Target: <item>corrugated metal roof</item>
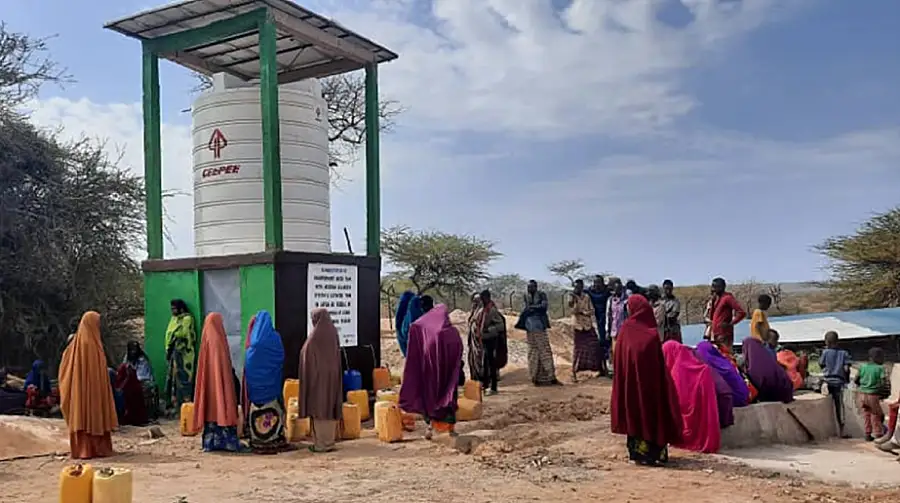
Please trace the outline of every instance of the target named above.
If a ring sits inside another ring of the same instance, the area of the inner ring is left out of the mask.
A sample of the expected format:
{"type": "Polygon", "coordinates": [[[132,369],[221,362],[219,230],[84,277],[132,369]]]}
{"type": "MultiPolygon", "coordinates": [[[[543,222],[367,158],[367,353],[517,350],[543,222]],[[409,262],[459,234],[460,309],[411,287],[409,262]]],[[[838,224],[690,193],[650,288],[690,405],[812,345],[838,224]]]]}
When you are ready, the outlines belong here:
{"type": "MultiPolygon", "coordinates": [[[[288,0],[187,0],[169,4],[108,23],[104,27],[134,38],[146,41],[201,27],[249,13],[262,8],[267,8],[275,20],[277,32],[276,39],[276,57],[280,82],[284,83],[305,78],[322,77],[363,68],[366,63],[380,63],[397,59],[397,54],[346,28],[334,21],[303,8],[288,0]]],[[[173,52],[161,53],[162,57],[205,74],[226,72],[244,80],[258,79],[260,75],[259,38],[257,29],[249,29],[245,32],[233,35],[216,42],[197,45],[173,52]]]]}
{"type": "MultiPolygon", "coordinates": [[[[900,308],[886,308],[886,309],[808,314],[770,318],[770,326],[779,332],[781,343],[797,343],[822,341],[825,332],[832,330],[839,332],[841,340],[866,338],[900,334],[900,308]]],[[[682,336],[685,343],[693,346],[701,341],[705,328],[702,323],[682,326],[682,336]]],[[[749,335],[749,319],[735,326],[735,338],[736,344],[749,335]]]]}

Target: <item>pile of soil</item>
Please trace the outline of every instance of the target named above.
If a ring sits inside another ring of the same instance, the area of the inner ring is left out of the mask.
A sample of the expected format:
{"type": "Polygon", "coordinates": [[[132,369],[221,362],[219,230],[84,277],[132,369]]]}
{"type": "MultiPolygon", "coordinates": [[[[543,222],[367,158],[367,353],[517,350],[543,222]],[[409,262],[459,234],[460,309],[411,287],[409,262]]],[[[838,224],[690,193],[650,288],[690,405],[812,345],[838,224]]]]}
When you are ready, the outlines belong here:
{"type": "Polygon", "coordinates": [[[0,461],[31,456],[38,456],[59,453],[69,453],[68,436],[64,423],[60,420],[41,419],[22,416],[0,416],[0,461]]]}

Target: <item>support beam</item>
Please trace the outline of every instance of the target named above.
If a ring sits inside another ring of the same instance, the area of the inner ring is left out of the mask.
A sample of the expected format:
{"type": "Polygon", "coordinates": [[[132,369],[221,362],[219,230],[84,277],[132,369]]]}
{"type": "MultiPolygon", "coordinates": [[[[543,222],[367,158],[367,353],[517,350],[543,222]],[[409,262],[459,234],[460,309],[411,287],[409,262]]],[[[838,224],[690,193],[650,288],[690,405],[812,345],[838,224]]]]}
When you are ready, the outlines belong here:
{"type": "Polygon", "coordinates": [[[380,213],[380,180],[379,105],[377,65],[373,63],[366,66],[365,93],[365,120],[366,142],[366,176],[367,254],[372,257],[380,257],[380,236],[381,232],[380,213]]]}
{"type": "Polygon", "coordinates": [[[266,250],[283,250],[282,186],[281,181],[279,101],[276,32],[276,25],[270,17],[266,16],[259,24],[260,84],[262,128],[263,178],[265,230],[266,250]]]}
{"type": "Polygon", "coordinates": [[[163,231],[161,161],[161,133],[159,67],[159,57],[145,45],[143,49],[142,80],[143,127],[144,139],[144,178],[146,197],[145,209],[146,215],[147,251],[149,259],[163,259],[163,231]]]}
{"type": "Polygon", "coordinates": [[[279,75],[279,84],[284,84],[306,79],[311,78],[322,78],[358,70],[365,66],[350,60],[339,60],[330,62],[306,67],[294,70],[285,71],[279,75]]]}
{"type": "Polygon", "coordinates": [[[299,41],[309,43],[340,55],[345,58],[365,64],[376,62],[375,53],[353,45],[320,29],[314,27],[276,9],[272,9],[272,13],[276,24],[280,29],[289,34],[299,41]]]}
{"type": "Polygon", "coordinates": [[[267,9],[262,8],[219,21],[213,22],[204,26],[179,32],[148,40],[144,42],[154,53],[168,53],[180,51],[235,35],[257,31],[260,21],[266,18],[267,9]]]}
{"type": "Polygon", "coordinates": [[[163,53],[159,54],[160,57],[189,68],[200,73],[207,75],[212,75],[218,73],[226,73],[234,76],[244,81],[252,80],[248,76],[232,69],[228,69],[208,62],[204,59],[188,53],[175,51],[171,53],[163,53]]]}

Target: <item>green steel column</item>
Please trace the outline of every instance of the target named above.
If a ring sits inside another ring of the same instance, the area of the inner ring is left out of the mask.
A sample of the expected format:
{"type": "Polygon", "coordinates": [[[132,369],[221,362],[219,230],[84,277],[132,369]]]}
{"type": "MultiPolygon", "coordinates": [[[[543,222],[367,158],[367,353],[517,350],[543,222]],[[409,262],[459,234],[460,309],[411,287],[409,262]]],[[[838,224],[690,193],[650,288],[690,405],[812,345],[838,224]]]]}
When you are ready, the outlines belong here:
{"type": "Polygon", "coordinates": [[[280,162],[280,142],[278,82],[276,54],[276,28],[271,16],[267,15],[259,27],[259,46],[261,71],[260,81],[262,132],[265,232],[266,250],[279,250],[283,248],[282,194],[280,162]]]}
{"type": "Polygon", "coordinates": [[[144,179],[146,195],[146,223],[148,259],[163,259],[163,244],[161,158],[159,63],[157,54],[145,46],[143,50],[142,81],[143,93],[144,179]]]}
{"type": "Polygon", "coordinates": [[[379,105],[377,65],[373,63],[366,66],[365,93],[365,120],[366,142],[366,203],[367,225],[367,255],[374,257],[380,256],[380,234],[381,230],[380,217],[380,159],[379,136],[379,105]]]}

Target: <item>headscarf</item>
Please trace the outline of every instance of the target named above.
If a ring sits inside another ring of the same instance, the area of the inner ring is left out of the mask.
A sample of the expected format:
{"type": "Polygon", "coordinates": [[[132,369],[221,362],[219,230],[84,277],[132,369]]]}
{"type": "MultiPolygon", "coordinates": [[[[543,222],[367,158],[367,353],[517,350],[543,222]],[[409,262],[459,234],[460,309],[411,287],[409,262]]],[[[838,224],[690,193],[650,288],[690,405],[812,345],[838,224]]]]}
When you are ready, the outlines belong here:
{"type": "Polygon", "coordinates": [[[412,324],[410,328],[409,350],[403,376],[403,383],[400,393],[400,406],[403,411],[441,420],[449,414],[455,412],[457,405],[454,399],[458,384],[463,348],[461,339],[457,330],[450,322],[447,306],[439,304],[412,324]]]}
{"type": "Polygon", "coordinates": [[[416,295],[410,291],[406,291],[401,294],[399,299],[394,321],[394,325],[399,346],[403,355],[405,356],[408,338],[408,326],[406,331],[403,330],[405,318],[411,301],[416,295]]]}
{"type": "Polygon", "coordinates": [[[49,378],[43,370],[44,366],[44,362],[41,360],[34,360],[31,369],[26,376],[24,383],[24,389],[28,389],[32,385],[36,386],[41,395],[45,396],[51,394],[51,384],[49,378]]]}
{"type": "Polygon", "coordinates": [[[61,409],[70,433],[82,432],[94,436],[100,436],[111,432],[118,424],[107,362],[100,335],[100,314],[90,310],[84,314],[80,322],[75,336],[63,354],[58,376],[60,393],[61,409]]]}
{"type": "Polygon", "coordinates": [[[627,306],[628,316],[620,330],[614,355],[614,372],[611,407],[611,428],[613,433],[628,435],[662,447],[680,442],[682,434],[682,421],[674,383],[668,374],[652,308],[645,297],[638,295],[628,297],[627,306]]]}
{"type": "Polygon", "coordinates": [[[194,396],[195,402],[193,424],[196,433],[207,423],[214,423],[221,427],[237,426],[237,406],[231,357],[221,313],[213,312],[208,314],[203,326],[194,396]]]}
{"type": "Polygon", "coordinates": [[[285,354],[281,337],[274,328],[271,316],[267,311],[263,310],[257,313],[250,339],[250,346],[246,351],[245,372],[247,383],[249,401],[253,404],[260,406],[278,398],[282,395],[283,367],[285,354]]]}
{"type": "Polygon", "coordinates": [[[715,384],[712,369],[695,357],[691,348],[675,341],[666,341],[662,346],[668,371],[674,382],[683,424],[682,441],[675,446],[696,452],[717,453],[721,446],[721,433],[715,384]]]}
{"type": "Polygon", "coordinates": [[[713,343],[709,341],[702,341],[696,347],[696,353],[698,358],[719,374],[731,390],[733,403],[733,407],[742,407],[748,405],[750,398],[750,392],[743,378],[738,370],[734,365],[727,357],[723,356],[713,343]]]}
{"type": "Polygon", "coordinates": [[[743,340],[741,348],[747,370],[748,377],[758,392],[758,401],[763,402],[778,402],[789,403],[793,401],[793,384],[785,371],[777,361],[775,356],[764,347],[763,343],[749,336],[743,340]]]}
{"type": "Polygon", "coordinates": [[[311,311],[312,328],[301,350],[299,370],[300,383],[299,412],[300,417],[327,420],[337,420],[341,418],[343,397],[342,384],[342,372],[338,332],[327,310],[323,308],[318,308],[311,311]]]}
{"type": "Polygon", "coordinates": [[[415,295],[409,299],[403,322],[401,326],[400,333],[398,340],[402,354],[407,357],[409,334],[410,328],[413,323],[423,315],[421,296],[415,295]]]}

